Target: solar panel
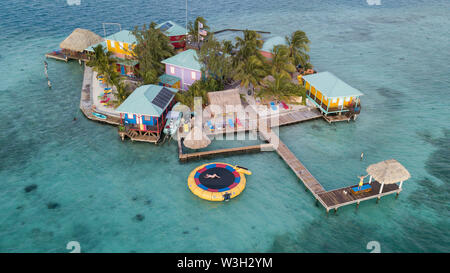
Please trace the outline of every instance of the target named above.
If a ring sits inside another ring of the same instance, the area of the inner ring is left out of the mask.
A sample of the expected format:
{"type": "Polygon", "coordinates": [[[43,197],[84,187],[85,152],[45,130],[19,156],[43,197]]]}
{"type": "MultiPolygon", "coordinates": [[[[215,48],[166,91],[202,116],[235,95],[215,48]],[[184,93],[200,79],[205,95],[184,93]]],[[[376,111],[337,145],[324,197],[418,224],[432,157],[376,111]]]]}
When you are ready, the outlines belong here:
{"type": "Polygon", "coordinates": [[[174,93],[168,89],[164,87],[163,87],[157,95],[152,101],[152,103],[162,109],[166,108],[165,107],[173,97],[174,95],[174,93]]]}
{"type": "Polygon", "coordinates": [[[173,24],[172,24],[168,22],[164,24],[159,28],[161,31],[165,31],[167,30],[173,26],[173,24]]]}

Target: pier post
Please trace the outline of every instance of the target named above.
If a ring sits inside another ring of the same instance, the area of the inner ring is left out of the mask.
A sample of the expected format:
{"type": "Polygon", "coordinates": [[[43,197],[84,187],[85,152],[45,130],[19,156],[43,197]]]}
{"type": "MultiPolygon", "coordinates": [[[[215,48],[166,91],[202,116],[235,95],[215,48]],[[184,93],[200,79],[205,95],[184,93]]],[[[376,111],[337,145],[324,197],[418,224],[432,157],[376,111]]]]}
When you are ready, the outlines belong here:
{"type": "Polygon", "coordinates": [[[337,206],[335,209],[334,207],[334,213],[336,214],[338,210],[337,206]]]}
{"type": "Polygon", "coordinates": [[[360,204],[360,201],[358,201],[356,205],[356,208],[358,208],[360,204]]]}

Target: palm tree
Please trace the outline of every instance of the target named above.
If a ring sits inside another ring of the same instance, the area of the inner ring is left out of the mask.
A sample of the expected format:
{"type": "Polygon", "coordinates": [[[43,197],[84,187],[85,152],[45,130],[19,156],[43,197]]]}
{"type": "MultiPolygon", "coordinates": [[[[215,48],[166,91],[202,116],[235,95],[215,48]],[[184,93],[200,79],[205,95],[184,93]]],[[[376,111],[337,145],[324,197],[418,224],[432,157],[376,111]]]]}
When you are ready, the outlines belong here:
{"type": "Polygon", "coordinates": [[[258,59],[263,60],[263,58],[259,50],[262,48],[263,42],[261,39],[261,35],[255,31],[251,30],[243,30],[244,38],[236,37],[236,47],[238,50],[235,56],[234,61],[234,65],[237,67],[239,63],[244,62],[252,56],[258,57],[258,59]]]}
{"type": "Polygon", "coordinates": [[[226,54],[227,54],[231,55],[233,53],[234,47],[233,43],[231,41],[227,40],[223,40],[222,43],[223,52],[226,54]]]}
{"type": "Polygon", "coordinates": [[[292,64],[291,59],[289,55],[289,49],[287,46],[283,45],[278,45],[273,48],[273,51],[271,63],[272,67],[271,68],[271,74],[273,75],[277,74],[281,74],[289,78],[291,77],[290,73],[292,73],[296,71],[296,67],[292,64]]]}
{"type": "Polygon", "coordinates": [[[245,86],[247,89],[250,85],[253,89],[258,86],[259,84],[266,75],[266,73],[263,62],[256,56],[252,54],[247,61],[240,62],[237,66],[235,72],[234,79],[241,82],[241,86],[245,86]]]}
{"type": "Polygon", "coordinates": [[[276,73],[273,75],[273,79],[267,79],[262,82],[261,87],[255,96],[262,98],[266,98],[270,99],[275,98],[279,100],[288,100],[292,96],[301,96],[303,97],[302,101],[305,105],[305,96],[306,92],[303,86],[295,84],[290,81],[290,77],[284,74],[280,73],[276,73]]]}
{"type": "Polygon", "coordinates": [[[208,75],[208,78],[213,77],[222,86],[226,81],[232,77],[233,70],[231,56],[225,52],[226,50],[223,43],[219,42],[214,36],[213,34],[209,34],[207,39],[202,46],[199,52],[199,62],[203,64],[203,75],[208,75]]]}
{"type": "Polygon", "coordinates": [[[139,61],[139,69],[137,69],[137,73],[143,78],[145,84],[156,83],[158,76],[164,73],[165,65],[161,63],[161,61],[174,55],[175,52],[173,47],[170,43],[169,38],[163,34],[160,30],[156,28],[156,23],[152,22],[148,27],[144,24],[142,28],[135,27],[132,33],[136,38],[136,43],[132,53],[134,58],[139,61]]]}
{"type": "Polygon", "coordinates": [[[124,102],[129,95],[131,93],[126,90],[126,85],[123,81],[119,81],[115,86],[116,86],[116,93],[115,95],[116,99],[114,102],[116,106],[118,106],[124,102]]]}
{"type": "Polygon", "coordinates": [[[286,40],[288,45],[289,51],[289,56],[292,60],[294,65],[300,64],[304,69],[309,63],[309,59],[310,59],[308,54],[310,41],[306,35],[306,33],[300,30],[296,30],[298,31],[293,32],[290,37],[286,35],[286,40]]]}

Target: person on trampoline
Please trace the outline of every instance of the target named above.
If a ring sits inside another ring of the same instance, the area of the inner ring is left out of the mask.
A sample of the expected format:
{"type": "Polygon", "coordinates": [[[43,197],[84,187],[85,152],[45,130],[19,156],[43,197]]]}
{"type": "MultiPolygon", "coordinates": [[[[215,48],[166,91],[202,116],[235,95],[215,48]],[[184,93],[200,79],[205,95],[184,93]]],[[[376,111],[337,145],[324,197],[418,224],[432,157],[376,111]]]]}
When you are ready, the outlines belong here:
{"type": "Polygon", "coordinates": [[[215,173],[213,174],[205,174],[205,178],[219,178],[220,180],[220,176],[219,176],[215,173]]]}

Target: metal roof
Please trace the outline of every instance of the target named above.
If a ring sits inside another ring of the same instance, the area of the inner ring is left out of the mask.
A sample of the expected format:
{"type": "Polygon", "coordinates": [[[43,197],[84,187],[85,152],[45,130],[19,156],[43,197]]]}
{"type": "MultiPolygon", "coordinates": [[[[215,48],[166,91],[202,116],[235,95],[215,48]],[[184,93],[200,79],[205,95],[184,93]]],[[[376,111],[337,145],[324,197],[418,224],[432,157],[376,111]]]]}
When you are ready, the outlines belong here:
{"type": "Polygon", "coordinates": [[[364,94],[357,89],[352,87],[343,81],[338,78],[330,72],[322,72],[303,76],[302,78],[317,90],[318,90],[324,95],[330,98],[360,96],[364,94]]]}
{"type": "Polygon", "coordinates": [[[164,111],[167,107],[170,102],[177,92],[177,89],[171,88],[155,85],[143,85],[134,90],[132,94],[115,110],[122,113],[133,113],[142,115],[153,116],[160,116],[164,111]]]}
{"type": "Polygon", "coordinates": [[[201,71],[201,65],[199,61],[198,60],[198,56],[196,51],[192,49],[188,49],[188,50],[182,52],[169,58],[162,61],[162,63],[166,64],[170,64],[181,67],[190,69],[192,70],[201,71]]]}

